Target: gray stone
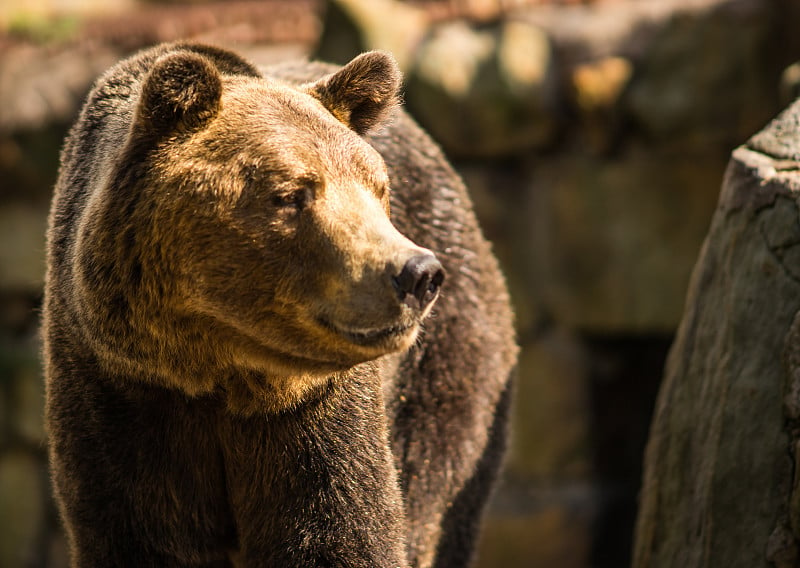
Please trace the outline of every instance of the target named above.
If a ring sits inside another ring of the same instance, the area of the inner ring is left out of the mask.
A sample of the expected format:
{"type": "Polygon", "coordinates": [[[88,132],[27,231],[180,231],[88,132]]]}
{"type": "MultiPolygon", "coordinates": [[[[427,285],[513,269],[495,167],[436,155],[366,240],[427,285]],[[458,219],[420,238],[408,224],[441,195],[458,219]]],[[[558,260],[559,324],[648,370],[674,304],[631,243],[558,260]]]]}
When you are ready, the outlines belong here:
{"type": "MultiPolygon", "coordinates": [[[[748,142],[747,146],[753,150],[767,155],[777,161],[786,160],[796,162],[800,161],[800,144],[797,139],[800,132],[800,113],[796,112],[791,108],[783,112],[777,117],[763,130],[752,137],[748,142]]],[[[793,164],[786,164],[782,168],[780,164],[776,164],[779,169],[784,169],[793,164]]]]}
{"type": "Polygon", "coordinates": [[[800,102],[732,155],[716,214],[693,274],[683,318],[668,361],[647,448],[633,564],[636,568],[682,567],[686,568],[796,566],[800,505],[797,468],[798,417],[796,396],[800,379],[800,276],[796,265],[800,243],[800,162],[787,163],[786,156],[796,156],[800,143],[800,102]]]}

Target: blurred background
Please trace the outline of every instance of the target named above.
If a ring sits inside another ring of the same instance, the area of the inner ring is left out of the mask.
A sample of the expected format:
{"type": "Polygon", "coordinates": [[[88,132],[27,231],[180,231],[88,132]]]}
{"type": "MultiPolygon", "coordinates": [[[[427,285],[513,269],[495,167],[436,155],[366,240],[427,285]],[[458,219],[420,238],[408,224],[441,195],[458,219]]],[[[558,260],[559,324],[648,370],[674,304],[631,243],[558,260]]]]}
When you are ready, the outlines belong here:
{"type": "Polygon", "coordinates": [[[235,48],[259,64],[307,56],[343,63],[365,48],[392,50],[406,74],[405,106],[444,149],[469,186],[485,231],[494,244],[511,286],[522,352],[511,449],[502,483],[491,506],[480,547],[479,567],[615,568],[629,565],[643,448],[664,362],[681,315],[689,276],[712,215],[730,151],[760,129],[800,92],[800,3],[795,0],[277,0],[246,1],[66,0],[2,0],[0,7],[0,567],[66,567],[65,544],[50,497],[42,419],[43,387],[37,330],[44,266],[44,230],[62,140],[94,78],[118,59],[151,44],[185,37],[235,48]]]}

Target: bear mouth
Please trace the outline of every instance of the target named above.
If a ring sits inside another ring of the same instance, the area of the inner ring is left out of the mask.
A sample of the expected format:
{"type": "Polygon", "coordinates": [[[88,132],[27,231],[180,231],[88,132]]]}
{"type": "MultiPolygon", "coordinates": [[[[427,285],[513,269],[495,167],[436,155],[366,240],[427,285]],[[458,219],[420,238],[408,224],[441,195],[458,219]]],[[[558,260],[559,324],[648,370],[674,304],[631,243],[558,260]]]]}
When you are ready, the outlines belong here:
{"type": "Polygon", "coordinates": [[[417,327],[417,323],[405,324],[400,323],[382,328],[366,328],[362,329],[346,328],[338,326],[327,320],[321,319],[319,321],[324,327],[338,335],[345,338],[352,343],[362,346],[373,347],[388,343],[392,343],[396,340],[406,337],[409,333],[417,327]]]}

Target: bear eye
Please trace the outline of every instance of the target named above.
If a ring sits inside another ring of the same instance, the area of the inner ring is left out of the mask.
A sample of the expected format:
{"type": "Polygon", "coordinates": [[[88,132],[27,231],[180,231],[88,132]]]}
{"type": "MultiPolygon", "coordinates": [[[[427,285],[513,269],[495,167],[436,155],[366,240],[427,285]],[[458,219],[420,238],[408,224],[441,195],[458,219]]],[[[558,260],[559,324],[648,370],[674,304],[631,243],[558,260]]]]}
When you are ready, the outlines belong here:
{"type": "Polygon", "coordinates": [[[299,211],[303,209],[306,206],[304,192],[302,191],[294,191],[277,195],[272,198],[272,204],[278,208],[290,208],[299,211]]]}
{"type": "Polygon", "coordinates": [[[281,192],[273,197],[273,205],[282,209],[291,209],[297,212],[301,211],[315,199],[317,184],[316,180],[310,179],[303,179],[296,183],[291,188],[281,192]]]}

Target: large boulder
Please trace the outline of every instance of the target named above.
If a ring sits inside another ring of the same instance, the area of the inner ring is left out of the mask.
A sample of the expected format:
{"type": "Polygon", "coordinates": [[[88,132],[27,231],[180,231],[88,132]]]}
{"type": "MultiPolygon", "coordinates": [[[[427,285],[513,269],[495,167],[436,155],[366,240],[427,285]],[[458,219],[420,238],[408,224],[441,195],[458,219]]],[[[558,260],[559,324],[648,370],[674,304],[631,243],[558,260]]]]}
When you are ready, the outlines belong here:
{"type": "Polygon", "coordinates": [[[800,211],[800,100],[757,135],[733,152],[714,219],[692,277],[683,319],[667,363],[648,444],[634,551],[634,567],[797,567],[800,530],[800,492],[797,488],[800,447],[800,211]]]}

